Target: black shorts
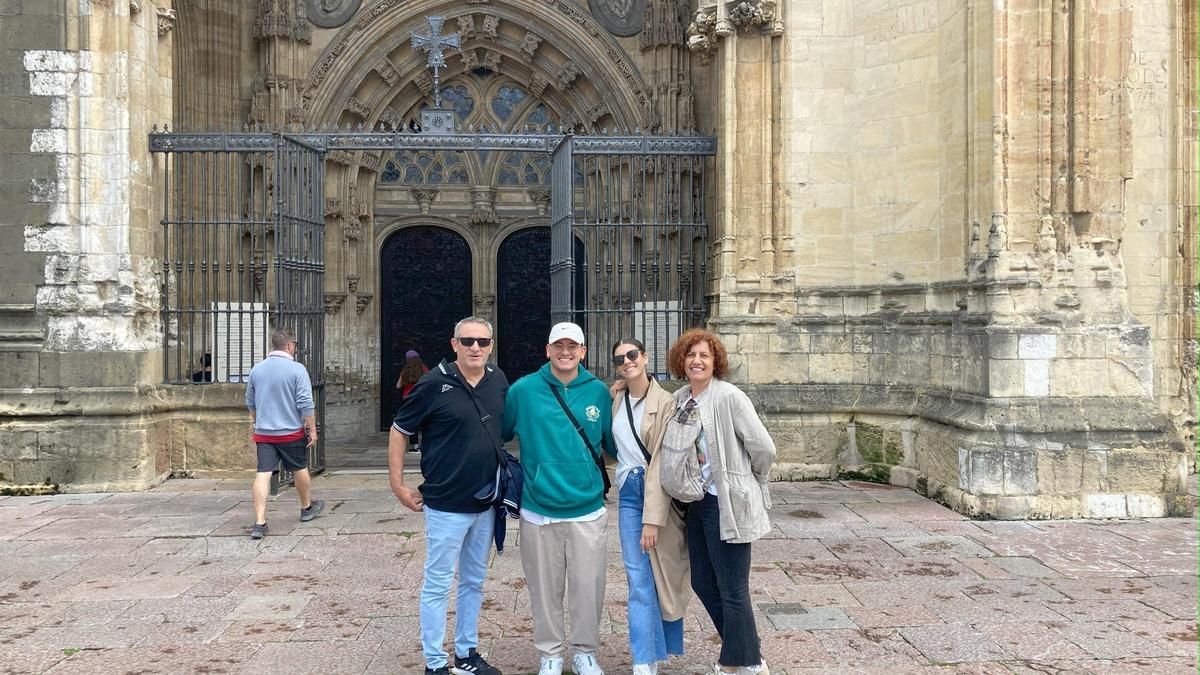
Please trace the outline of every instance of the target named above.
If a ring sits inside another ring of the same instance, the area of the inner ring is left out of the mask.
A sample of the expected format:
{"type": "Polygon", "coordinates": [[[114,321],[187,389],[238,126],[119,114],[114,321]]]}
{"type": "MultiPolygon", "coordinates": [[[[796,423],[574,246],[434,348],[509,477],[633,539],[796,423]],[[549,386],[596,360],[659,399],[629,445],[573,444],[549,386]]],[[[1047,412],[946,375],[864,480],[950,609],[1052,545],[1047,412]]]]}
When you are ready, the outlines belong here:
{"type": "Polygon", "coordinates": [[[257,472],[273,472],[277,470],[278,465],[281,461],[284,468],[289,471],[306,470],[308,457],[307,439],[303,438],[297,440],[281,443],[273,443],[257,442],[257,472]]]}

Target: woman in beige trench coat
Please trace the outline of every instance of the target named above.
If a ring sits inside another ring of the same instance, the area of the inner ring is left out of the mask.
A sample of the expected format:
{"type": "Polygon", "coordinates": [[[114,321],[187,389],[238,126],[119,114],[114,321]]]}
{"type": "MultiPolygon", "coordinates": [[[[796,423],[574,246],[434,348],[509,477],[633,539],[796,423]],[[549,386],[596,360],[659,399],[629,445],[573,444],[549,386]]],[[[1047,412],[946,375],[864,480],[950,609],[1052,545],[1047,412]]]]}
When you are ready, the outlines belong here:
{"type": "Polygon", "coordinates": [[[674,398],[646,373],[647,358],[643,344],[633,338],[616,342],[611,351],[612,359],[624,387],[616,387],[612,415],[612,434],[618,449],[616,481],[619,497],[619,535],[629,591],[627,610],[634,675],[649,675],[657,673],[658,662],[666,660],[670,654],[683,654],[683,617],[690,594],[688,590],[689,568],[683,520],[660,485],[658,452],[668,420],[675,408],[674,398]]]}

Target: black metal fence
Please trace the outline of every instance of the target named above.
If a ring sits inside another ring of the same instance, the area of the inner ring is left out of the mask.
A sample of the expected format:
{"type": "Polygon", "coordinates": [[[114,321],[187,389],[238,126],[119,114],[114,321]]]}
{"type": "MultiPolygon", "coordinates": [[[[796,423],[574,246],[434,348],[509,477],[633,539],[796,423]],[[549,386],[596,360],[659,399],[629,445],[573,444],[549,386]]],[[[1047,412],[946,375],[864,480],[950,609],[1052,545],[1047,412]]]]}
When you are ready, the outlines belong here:
{"type": "Polygon", "coordinates": [[[552,166],[552,312],[554,321],[574,320],[584,328],[590,348],[588,367],[606,380],[616,374],[608,357],[611,344],[623,338],[636,338],[647,346],[649,372],[666,377],[668,347],[683,330],[701,324],[706,316],[707,219],[705,213],[705,161],[715,153],[715,140],[709,137],[569,137],[556,149],[552,166]],[[572,238],[582,241],[586,257],[578,264],[571,255],[572,238]],[[584,283],[583,292],[573,286],[584,283]]]}
{"type": "MultiPolygon", "coordinates": [[[[245,383],[252,367],[270,352],[269,336],[273,327],[293,327],[300,342],[296,359],[305,365],[312,381],[319,430],[324,425],[324,222],[323,209],[324,151],[301,139],[272,133],[155,134],[151,135],[151,151],[162,155],[162,260],[163,382],[177,384],[245,383]]],[[[310,468],[319,471],[324,467],[324,445],[320,443],[310,451],[310,468]]]]}

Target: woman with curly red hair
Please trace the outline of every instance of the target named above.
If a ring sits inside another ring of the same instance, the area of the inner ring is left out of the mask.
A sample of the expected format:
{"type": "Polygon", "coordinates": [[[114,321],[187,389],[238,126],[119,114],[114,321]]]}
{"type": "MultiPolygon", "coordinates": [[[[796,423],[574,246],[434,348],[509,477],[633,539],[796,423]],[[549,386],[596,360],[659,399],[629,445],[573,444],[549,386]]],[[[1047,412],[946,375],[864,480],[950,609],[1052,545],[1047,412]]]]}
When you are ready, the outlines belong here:
{"type": "Polygon", "coordinates": [[[713,673],[770,673],[762,657],[749,589],[751,543],[770,531],[768,477],[777,451],[746,393],[723,379],[729,372],[728,354],[719,339],[708,331],[693,329],[684,333],[669,350],[668,366],[674,376],[688,379],[689,385],[675,392],[676,409],[665,432],[660,482],[675,498],[688,501],[686,519],[692,588],[705,607],[722,641],[718,663],[713,665],[713,673]]]}

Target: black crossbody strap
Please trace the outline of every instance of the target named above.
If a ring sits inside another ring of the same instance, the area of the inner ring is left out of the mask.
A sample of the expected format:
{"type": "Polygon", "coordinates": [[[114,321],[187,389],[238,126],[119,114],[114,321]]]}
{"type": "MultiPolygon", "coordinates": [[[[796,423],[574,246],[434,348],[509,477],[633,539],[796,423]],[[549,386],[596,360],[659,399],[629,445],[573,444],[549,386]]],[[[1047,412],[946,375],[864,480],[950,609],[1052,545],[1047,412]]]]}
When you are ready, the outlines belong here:
{"type": "MultiPolygon", "coordinates": [[[[488,436],[492,442],[501,466],[504,466],[506,459],[504,455],[503,445],[495,435],[492,428],[487,424],[491,417],[490,414],[483,413],[478,400],[478,396],[456,365],[453,366],[463,384],[464,391],[475,407],[478,417],[488,436]]],[[[485,369],[485,379],[487,374],[485,369]]]]}
{"type": "Polygon", "coordinates": [[[551,384],[547,382],[547,385],[555,397],[558,403],[584,442],[593,457],[597,455],[595,448],[587,437],[586,433],[573,414],[567,405],[558,389],[551,384]]]}
{"type": "Polygon", "coordinates": [[[637,429],[635,425],[629,394],[627,390],[624,397],[625,406],[627,413],[627,417],[630,429],[639,447],[648,466],[651,461],[651,456],[640,437],[637,429]]]}

